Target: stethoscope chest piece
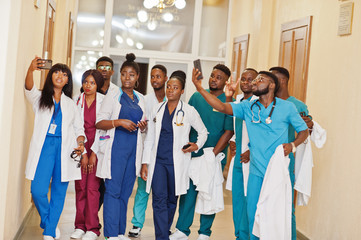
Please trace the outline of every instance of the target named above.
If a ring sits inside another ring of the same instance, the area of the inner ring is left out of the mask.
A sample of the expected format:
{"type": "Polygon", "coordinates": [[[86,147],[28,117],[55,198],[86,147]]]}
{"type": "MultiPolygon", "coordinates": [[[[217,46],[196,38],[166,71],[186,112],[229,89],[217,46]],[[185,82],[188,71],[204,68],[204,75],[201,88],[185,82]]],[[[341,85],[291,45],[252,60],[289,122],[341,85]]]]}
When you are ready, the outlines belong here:
{"type": "Polygon", "coordinates": [[[272,123],[272,119],[271,121],[270,117],[267,117],[265,121],[267,125],[268,124],[271,124],[272,123]]]}

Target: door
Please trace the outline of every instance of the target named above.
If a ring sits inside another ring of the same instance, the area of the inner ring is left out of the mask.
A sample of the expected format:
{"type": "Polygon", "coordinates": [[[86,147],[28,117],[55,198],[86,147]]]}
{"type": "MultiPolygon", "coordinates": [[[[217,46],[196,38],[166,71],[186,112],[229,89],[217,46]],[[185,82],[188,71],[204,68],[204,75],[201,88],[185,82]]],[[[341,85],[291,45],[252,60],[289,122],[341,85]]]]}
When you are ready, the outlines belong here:
{"type": "MultiPolygon", "coordinates": [[[[248,47],[249,45],[249,34],[245,34],[238,37],[234,38],[233,48],[232,61],[232,66],[231,68],[233,76],[235,79],[233,80],[237,80],[240,76],[241,74],[247,66],[248,47]]],[[[235,96],[239,94],[240,90],[238,86],[235,96]]]]}
{"type": "Polygon", "coordinates": [[[291,96],[293,96],[302,101],[305,102],[306,98],[309,55],[312,20],[312,15],[303,19],[298,20],[282,24],[281,29],[280,54],[279,52],[279,65],[288,69],[290,73],[289,86],[289,92],[291,96]]]}
{"type": "MultiPolygon", "coordinates": [[[[52,59],[53,36],[54,33],[55,15],[56,4],[54,0],[48,0],[47,9],[46,22],[44,34],[43,57],[42,55],[42,57],[46,59],[52,59]]],[[[48,73],[48,70],[44,71],[42,71],[41,76],[41,86],[43,86],[46,77],[48,73]]]]}

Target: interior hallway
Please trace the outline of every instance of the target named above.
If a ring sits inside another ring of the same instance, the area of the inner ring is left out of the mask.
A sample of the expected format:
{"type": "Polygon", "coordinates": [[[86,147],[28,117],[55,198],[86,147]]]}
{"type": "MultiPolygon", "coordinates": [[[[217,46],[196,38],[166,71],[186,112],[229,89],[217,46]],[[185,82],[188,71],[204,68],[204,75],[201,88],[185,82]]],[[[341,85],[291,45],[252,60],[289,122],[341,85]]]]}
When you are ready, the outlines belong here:
{"type": "MultiPolygon", "coordinates": [[[[225,210],[217,214],[212,229],[212,234],[211,239],[216,240],[225,240],[234,239],[234,230],[232,216],[232,203],[231,192],[225,189],[224,191],[225,210]]],[[[71,234],[74,230],[75,208],[75,195],[74,182],[71,182],[69,185],[64,208],[59,223],[59,228],[61,232],[61,240],[69,240],[71,234]]],[[[17,240],[42,240],[42,230],[39,226],[40,218],[34,206],[33,207],[23,231],[17,240]]],[[[155,240],[154,233],[153,216],[151,204],[151,197],[148,203],[148,207],[146,213],[146,220],[143,228],[141,238],[132,238],[130,239],[149,240],[155,240]]],[[[128,203],[127,222],[127,233],[132,228],[131,220],[133,214],[132,209],[133,207],[135,194],[137,185],[136,184],[128,203]]],[[[199,214],[196,214],[194,220],[193,226],[191,228],[191,234],[189,240],[196,240],[198,236],[199,222],[199,214]]],[[[100,220],[102,224],[102,209],[99,214],[100,220]]],[[[178,209],[174,219],[177,220],[178,216],[178,209]]],[[[103,234],[97,239],[104,239],[103,234]]],[[[173,224],[172,230],[174,230],[175,222],[173,224]]],[[[103,233],[102,228],[100,233],[103,233]]]]}

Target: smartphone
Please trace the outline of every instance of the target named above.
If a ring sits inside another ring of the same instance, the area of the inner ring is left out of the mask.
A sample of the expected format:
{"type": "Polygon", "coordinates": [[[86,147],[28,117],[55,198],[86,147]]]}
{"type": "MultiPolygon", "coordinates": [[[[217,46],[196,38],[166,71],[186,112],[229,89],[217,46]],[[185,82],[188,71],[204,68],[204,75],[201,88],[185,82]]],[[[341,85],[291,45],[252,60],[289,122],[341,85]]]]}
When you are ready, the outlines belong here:
{"type": "Polygon", "coordinates": [[[52,66],[52,60],[48,59],[40,59],[37,61],[45,61],[43,62],[44,66],[39,66],[40,69],[44,69],[49,70],[52,66]]]}
{"type": "Polygon", "coordinates": [[[191,144],[188,144],[184,145],[182,149],[184,149],[182,150],[186,149],[191,146],[191,144]]]}
{"type": "Polygon", "coordinates": [[[197,80],[203,79],[202,71],[201,66],[200,59],[195,60],[193,61],[194,65],[194,68],[199,70],[201,73],[197,78],[197,80]]]}

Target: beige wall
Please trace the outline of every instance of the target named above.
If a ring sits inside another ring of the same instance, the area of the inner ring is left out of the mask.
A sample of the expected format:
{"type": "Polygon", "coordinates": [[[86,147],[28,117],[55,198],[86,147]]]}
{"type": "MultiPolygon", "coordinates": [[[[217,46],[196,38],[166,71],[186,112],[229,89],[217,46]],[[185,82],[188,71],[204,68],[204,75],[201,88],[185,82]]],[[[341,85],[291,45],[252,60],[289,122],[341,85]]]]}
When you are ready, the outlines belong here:
{"type": "Polygon", "coordinates": [[[278,64],[278,58],[280,35],[280,27],[282,23],[314,15],[311,42],[307,95],[306,103],[314,119],[322,125],[328,132],[328,139],[323,149],[313,149],[314,159],[312,196],[307,207],[297,207],[296,212],[298,230],[311,239],[317,240],[322,239],[360,239],[361,233],[360,223],[361,219],[361,197],[360,184],[361,158],[357,150],[360,146],[359,137],[361,133],[360,121],[361,117],[361,111],[359,106],[361,99],[359,92],[361,85],[359,77],[361,50],[360,46],[361,38],[361,8],[360,1],[355,1],[352,36],[337,37],[337,28],[339,7],[340,1],[321,0],[317,1],[309,0],[277,0],[273,1],[263,0],[234,0],[232,19],[232,37],[250,33],[250,41],[248,61],[248,67],[253,67],[259,70],[265,70],[270,67],[278,64]]]}
{"type": "MultiPolygon", "coordinates": [[[[1,139],[2,160],[1,174],[0,231],[0,239],[12,239],[15,235],[25,216],[31,206],[30,185],[30,181],[26,180],[24,173],[29,143],[33,130],[33,110],[24,97],[23,91],[24,79],[28,66],[35,55],[42,56],[46,8],[46,0],[40,0],[40,8],[36,9],[33,4],[33,1],[11,1],[11,13],[8,19],[3,16],[4,21],[12,25],[8,33],[7,55],[5,60],[6,66],[6,71],[4,75],[2,73],[1,89],[6,89],[0,101],[1,119],[0,123],[1,139]],[[6,81],[3,81],[3,76],[7,76],[6,81]]],[[[75,11],[76,0],[58,1],[56,11],[53,58],[54,62],[66,62],[68,23],[69,11],[75,11]]],[[[40,73],[35,73],[35,83],[39,88],[40,78],[40,73]]]]}

